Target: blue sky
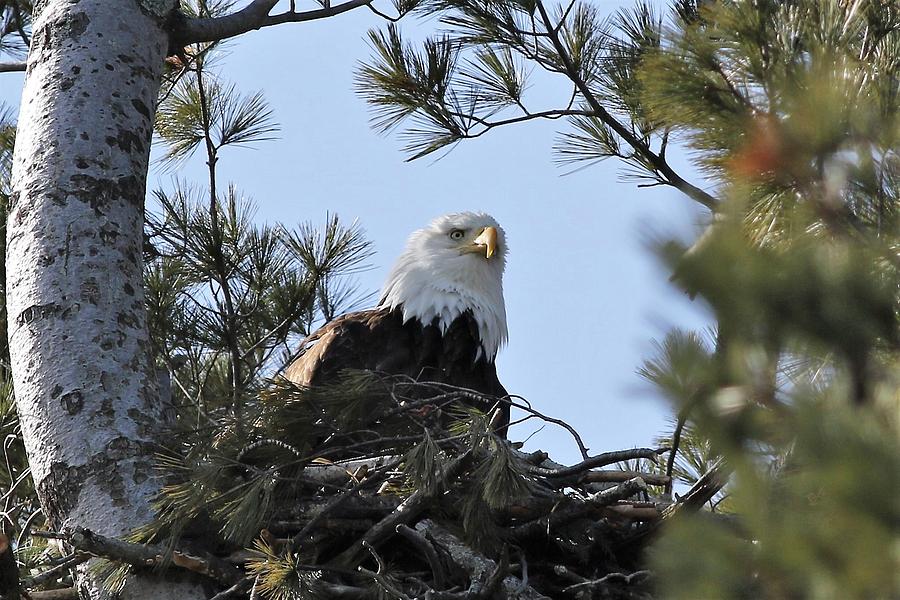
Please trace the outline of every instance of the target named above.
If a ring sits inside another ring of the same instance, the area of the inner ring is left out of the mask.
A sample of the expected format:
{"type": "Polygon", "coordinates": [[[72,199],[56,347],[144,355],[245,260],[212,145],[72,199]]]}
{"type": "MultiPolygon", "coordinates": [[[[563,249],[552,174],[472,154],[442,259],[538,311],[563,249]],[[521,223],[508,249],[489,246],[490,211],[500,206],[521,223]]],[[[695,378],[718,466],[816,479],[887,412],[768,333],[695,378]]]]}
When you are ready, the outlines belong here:
{"type": "MultiPolygon", "coordinates": [[[[306,221],[321,223],[329,210],[348,222],[357,220],[374,243],[373,268],[359,276],[361,290],[376,292],[409,233],[442,213],[477,209],[491,213],[506,230],[510,246],[505,284],[510,340],[498,359],[499,376],[509,391],[528,398],[537,409],[574,424],[593,453],[646,445],[666,426],[669,408],[635,373],[670,326],[698,329],[710,324],[704,309],[667,284],[668,274],[647,248],[648,238],[662,235],[691,236],[706,212],[675,190],[661,187],[638,189],[635,183],[621,181],[621,165],[611,160],[569,175],[553,163],[552,145],[564,122],[537,122],[497,129],[478,139],[463,142],[439,160],[428,158],[407,164],[396,136],[380,136],[370,128],[368,107],[352,90],[357,62],[370,56],[364,33],[381,22],[364,8],[329,20],[273,27],[234,39],[219,64],[222,76],[247,94],[262,89],[281,127],[280,138],[246,149],[224,149],[218,172],[256,202],[258,220],[291,225],[306,221]]],[[[566,433],[549,425],[530,439],[527,447],[548,449],[558,461],[577,461],[579,454],[566,433]]],[[[560,89],[548,81],[536,80],[529,94],[535,109],[559,106],[560,89]]],[[[18,105],[22,79],[19,74],[1,74],[0,102],[18,105]]],[[[177,175],[201,185],[205,182],[201,160],[193,160],[177,175]]],[[[696,184],[702,181],[673,148],[669,151],[681,173],[696,184]]],[[[150,186],[172,190],[172,173],[151,172],[150,186]]],[[[540,426],[531,422],[512,431],[512,437],[523,440],[540,426]]],[[[611,12],[630,3],[603,1],[600,7],[611,12]]],[[[436,24],[410,21],[408,26],[424,31],[436,24]]]]}

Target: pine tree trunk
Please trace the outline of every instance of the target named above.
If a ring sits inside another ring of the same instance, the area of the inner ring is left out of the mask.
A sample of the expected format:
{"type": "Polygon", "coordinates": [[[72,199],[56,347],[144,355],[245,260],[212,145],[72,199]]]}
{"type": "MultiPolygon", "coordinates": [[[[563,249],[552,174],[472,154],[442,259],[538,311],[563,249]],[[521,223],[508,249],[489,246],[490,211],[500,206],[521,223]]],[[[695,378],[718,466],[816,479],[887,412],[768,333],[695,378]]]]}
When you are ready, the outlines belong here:
{"type": "MultiPolygon", "coordinates": [[[[162,413],[149,351],[142,283],[142,239],[143,207],[153,117],[167,40],[163,25],[176,0],[48,0],[35,3],[34,31],[19,120],[8,225],[8,277],[9,337],[16,398],[33,477],[46,515],[52,527],[82,526],[108,536],[121,536],[152,519],[150,500],[160,486],[153,472],[156,432],[162,413]]],[[[123,598],[186,599],[206,597],[196,585],[165,580],[160,574],[148,573],[134,577],[123,598]]],[[[103,597],[91,575],[83,570],[78,583],[83,598],[103,597]]]]}

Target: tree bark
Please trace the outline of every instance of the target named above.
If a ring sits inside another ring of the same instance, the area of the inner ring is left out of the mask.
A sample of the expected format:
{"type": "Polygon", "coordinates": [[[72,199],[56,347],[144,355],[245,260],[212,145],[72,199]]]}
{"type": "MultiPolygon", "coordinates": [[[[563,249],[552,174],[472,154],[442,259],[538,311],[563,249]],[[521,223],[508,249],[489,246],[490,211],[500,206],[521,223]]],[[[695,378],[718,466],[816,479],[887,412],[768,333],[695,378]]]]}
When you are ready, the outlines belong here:
{"type": "MultiPolygon", "coordinates": [[[[150,502],[160,486],[152,471],[162,409],[150,356],[143,294],[141,249],[144,199],[154,112],[168,38],[164,25],[176,0],[47,0],[35,3],[33,37],[19,119],[8,224],[8,280],[9,336],[16,400],[35,485],[51,527],[81,526],[110,537],[120,537],[154,518],[150,502]]],[[[121,598],[186,599],[205,598],[198,585],[150,572],[133,575],[121,598]]],[[[77,581],[82,598],[103,598],[99,582],[85,568],[77,581]]]]}

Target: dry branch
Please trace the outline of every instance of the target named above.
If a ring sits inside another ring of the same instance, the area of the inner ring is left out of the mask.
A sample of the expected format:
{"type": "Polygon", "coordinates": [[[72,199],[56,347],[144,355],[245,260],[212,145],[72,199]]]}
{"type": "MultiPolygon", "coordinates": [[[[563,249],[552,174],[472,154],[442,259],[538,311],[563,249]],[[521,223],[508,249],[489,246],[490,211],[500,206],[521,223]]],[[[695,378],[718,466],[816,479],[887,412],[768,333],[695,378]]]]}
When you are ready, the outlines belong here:
{"type": "MultiPolygon", "coordinates": [[[[463,568],[468,574],[472,582],[486,581],[497,569],[497,563],[472,549],[458,538],[431,520],[426,519],[416,525],[416,530],[429,535],[446,549],[455,563],[463,568]]],[[[504,597],[513,598],[540,600],[549,600],[549,597],[538,592],[519,579],[510,575],[503,578],[501,584],[504,597]]]]}
{"type": "Polygon", "coordinates": [[[75,553],[65,558],[63,562],[23,582],[24,586],[29,588],[41,585],[47,582],[54,581],[73,567],[89,560],[91,556],[85,553],[75,553]]]}
{"type": "MultiPolygon", "coordinates": [[[[418,489],[404,501],[390,514],[376,524],[364,535],[362,539],[339,557],[337,563],[345,567],[349,567],[357,565],[365,555],[367,546],[377,547],[387,538],[396,532],[397,526],[412,523],[419,517],[433,497],[418,489]]],[[[452,481],[471,460],[471,452],[467,452],[457,458],[444,469],[442,476],[442,482],[452,481]]]]}
{"type": "Polygon", "coordinates": [[[31,600],[77,600],[78,596],[77,591],[73,588],[61,588],[59,589],[30,592],[29,596],[31,600]]]}
{"type": "Polygon", "coordinates": [[[6,62],[0,62],[0,73],[9,72],[22,72],[26,71],[27,65],[26,61],[10,61],[6,62]]]}
{"type": "Polygon", "coordinates": [[[219,41],[240,35],[261,28],[289,22],[302,22],[327,18],[370,4],[373,0],[353,0],[333,6],[326,4],[323,8],[306,11],[289,11],[274,15],[269,14],[276,4],[278,0],[255,0],[245,7],[231,14],[218,17],[196,18],[184,18],[176,28],[175,35],[178,44],[182,46],[193,43],[219,41]]]}
{"type": "Polygon", "coordinates": [[[120,561],[131,565],[143,567],[166,567],[171,560],[171,565],[204,575],[219,581],[233,584],[243,577],[241,571],[225,561],[208,553],[196,555],[180,551],[175,551],[169,554],[164,547],[126,542],[100,535],[83,528],[77,528],[66,536],[66,541],[75,549],[98,556],[120,561]]]}
{"type": "Polygon", "coordinates": [[[634,449],[603,453],[589,458],[577,464],[568,467],[548,468],[536,466],[528,466],[527,471],[532,474],[550,478],[562,478],[580,474],[597,467],[607,466],[619,462],[641,458],[655,461],[659,455],[668,452],[669,448],[634,448],[634,449]]]}
{"type": "Polygon", "coordinates": [[[669,518],[678,512],[685,510],[692,511],[698,510],[718,493],[726,485],[729,475],[721,458],[713,464],[678,501],[664,511],[662,517],[669,518]]]}
{"type": "Polygon", "coordinates": [[[631,471],[623,471],[611,470],[609,471],[590,471],[585,474],[581,480],[584,483],[622,482],[639,477],[648,485],[661,486],[665,486],[671,481],[671,477],[655,474],[631,471]]]}
{"type": "Polygon", "coordinates": [[[573,499],[567,507],[552,511],[540,518],[513,528],[511,534],[515,539],[522,540],[547,534],[552,531],[577,519],[588,517],[601,513],[602,509],[611,505],[638,492],[648,490],[646,485],[641,478],[635,478],[622,483],[615,487],[592,494],[583,499],[573,499]]]}

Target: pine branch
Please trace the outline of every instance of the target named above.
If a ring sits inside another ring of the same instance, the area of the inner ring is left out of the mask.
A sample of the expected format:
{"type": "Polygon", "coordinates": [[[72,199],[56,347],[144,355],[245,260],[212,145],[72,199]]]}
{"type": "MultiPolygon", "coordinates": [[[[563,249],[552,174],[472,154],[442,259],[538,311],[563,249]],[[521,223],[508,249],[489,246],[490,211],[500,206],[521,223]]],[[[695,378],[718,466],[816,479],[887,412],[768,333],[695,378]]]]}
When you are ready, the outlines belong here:
{"type": "Polygon", "coordinates": [[[712,211],[715,211],[719,203],[715,197],[689,183],[676,173],[666,161],[651,150],[649,146],[608,112],[602,105],[578,72],[560,38],[559,33],[553,25],[542,0],[536,0],[536,6],[552,43],[565,67],[566,74],[575,84],[594,114],[598,118],[611,128],[637,152],[649,162],[658,172],[664,176],[667,182],[712,211]]]}
{"type": "Polygon", "coordinates": [[[31,40],[26,30],[26,26],[30,24],[31,18],[30,14],[23,15],[22,10],[18,2],[14,1],[12,2],[13,20],[16,30],[20,37],[24,48],[28,49],[31,44],[31,40]]]}
{"type": "Polygon", "coordinates": [[[216,188],[217,179],[216,167],[218,160],[218,148],[212,138],[212,125],[210,113],[213,108],[205,93],[203,65],[198,65],[196,72],[196,82],[199,95],[199,106],[202,119],[202,128],[207,154],[209,197],[210,234],[215,242],[211,247],[215,270],[214,276],[223,295],[224,300],[223,323],[222,334],[230,355],[232,399],[232,408],[238,430],[243,429],[243,403],[244,383],[242,375],[242,359],[237,332],[237,316],[231,288],[230,273],[226,267],[223,252],[223,236],[219,227],[219,210],[216,188]]]}

